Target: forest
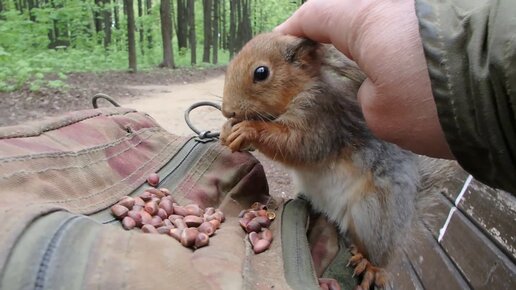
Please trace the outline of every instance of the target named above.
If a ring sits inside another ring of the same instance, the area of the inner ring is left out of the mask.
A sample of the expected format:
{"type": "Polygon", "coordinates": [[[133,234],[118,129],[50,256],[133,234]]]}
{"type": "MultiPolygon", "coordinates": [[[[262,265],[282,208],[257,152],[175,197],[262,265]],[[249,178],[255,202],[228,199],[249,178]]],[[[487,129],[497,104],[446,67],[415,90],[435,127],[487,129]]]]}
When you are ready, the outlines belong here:
{"type": "Polygon", "coordinates": [[[70,72],[96,72],[114,70],[124,70],[131,73],[153,69],[172,69],[180,67],[192,66],[200,68],[226,64],[231,58],[253,35],[270,30],[287,18],[305,0],[97,0],[0,0],[0,91],[14,91],[28,84],[31,90],[37,90],[42,85],[59,88],[70,72]],[[49,81],[47,75],[55,76],[49,81]]]}

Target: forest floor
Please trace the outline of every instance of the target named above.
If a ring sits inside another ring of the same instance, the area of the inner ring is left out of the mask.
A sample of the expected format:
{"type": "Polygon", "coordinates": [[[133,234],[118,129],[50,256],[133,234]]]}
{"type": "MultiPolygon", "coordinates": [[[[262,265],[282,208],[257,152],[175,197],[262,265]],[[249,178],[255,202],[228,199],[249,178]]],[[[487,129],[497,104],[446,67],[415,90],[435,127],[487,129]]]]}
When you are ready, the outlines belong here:
{"type": "MultiPolygon", "coordinates": [[[[211,101],[220,104],[224,81],[224,67],[218,68],[198,69],[154,70],[131,74],[124,72],[85,73],[76,73],[68,75],[65,87],[56,89],[48,88],[43,88],[37,91],[31,91],[27,86],[18,91],[7,93],[0,92],[0,125],[6,126],[58,115],[65,112],[92,108],[91,97],[98,93],[103,93],[111,96],[123,106],[147,113],[169,132],[179,135],[191,135],[192,131],[187,126],[184,120],[184,111],[192,104],[199,101],[211,101]]],[[[271,195],[285,197],[290,197],[294,194],[290,177],[280,165],[269,160],[259,153],[254,153],[264,166],[269,183],[271,195]]],[[[225,120],[218,110],[207,108],[200,108],[191,113],[191,121],[201,130],[218,130],[225,120]]],[[[100,107],[109,105],[99,102],[100,107]]]]}

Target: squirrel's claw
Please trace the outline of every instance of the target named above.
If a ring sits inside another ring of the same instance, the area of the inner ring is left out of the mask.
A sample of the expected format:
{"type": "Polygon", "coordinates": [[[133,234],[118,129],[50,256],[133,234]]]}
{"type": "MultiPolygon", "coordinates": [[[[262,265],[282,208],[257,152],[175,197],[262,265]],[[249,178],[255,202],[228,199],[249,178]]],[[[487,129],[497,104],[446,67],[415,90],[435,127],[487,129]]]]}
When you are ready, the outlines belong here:
{"type": "Polygon", "coordinates": [[[389,280],[387,272],[384,269],[373,266],[358,250],[355,246],[351,246],[350,251],[352,255],[348,262],[348,266],[350,265],[355,268],[353,273],[353,277],[357,276],[362,275],[362,282],[353,289],[357,290],[368,290],[373,284],[377,287],[383,289],[388,286],[389,280]]]}
{"type": "Polygon", "coordinates": [[[225,138],[225,142],[229,148],[233,151],[239,151],[245,148],[250,146],[252,142],[256,139],[258,134],[256,129],[252,125],[252,121],[243,121],[232,126],[231,133],[225,138]]]}

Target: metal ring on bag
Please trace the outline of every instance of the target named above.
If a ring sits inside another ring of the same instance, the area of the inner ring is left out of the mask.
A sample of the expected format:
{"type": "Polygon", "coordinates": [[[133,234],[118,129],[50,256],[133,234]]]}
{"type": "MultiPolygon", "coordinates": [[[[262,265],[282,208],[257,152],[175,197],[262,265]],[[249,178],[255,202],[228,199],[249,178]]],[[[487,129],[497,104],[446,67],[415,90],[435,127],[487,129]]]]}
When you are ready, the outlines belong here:
{"type": "Polygon", "coordinates": [[[119,103],[114,100],[114,99],[107,95],[102,93],[97,93],[92,99],[92,104],[94,109],[97,109],[98,107],[98,99],[104,99],[106,100],[116,107],[121,107],[119,103]]]}
{"type": "Polygon", "coordinates": [[[199,107],[204,106],[210,106],[215,108],[221,111],[221,106],[215,103],[210,102],[206,101],[202,101],[204,102],[199,102],[192,105],[186,110],[184,115],[185,121],[191,130],[198,134],[200,139],[211,138],[218,138],[220,134],[219,132],[204,131],[200,131],[194,126],[190,120],[189,115],[191,111],[199,107]]]}

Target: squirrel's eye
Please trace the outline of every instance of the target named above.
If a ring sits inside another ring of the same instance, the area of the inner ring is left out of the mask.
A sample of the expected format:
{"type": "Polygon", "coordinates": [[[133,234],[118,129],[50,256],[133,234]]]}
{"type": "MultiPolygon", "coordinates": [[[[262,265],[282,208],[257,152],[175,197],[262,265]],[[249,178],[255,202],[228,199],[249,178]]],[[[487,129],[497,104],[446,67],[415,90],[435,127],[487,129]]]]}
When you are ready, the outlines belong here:
{"type": "Polygon", "coordinates": [[[256,68],[254,72],[254,76],[253,78],[254,82],[256,82],[263,81],[267,79],[269,75],[269,71],[268,67],[264,66],[260,66],[256,68]]]}

